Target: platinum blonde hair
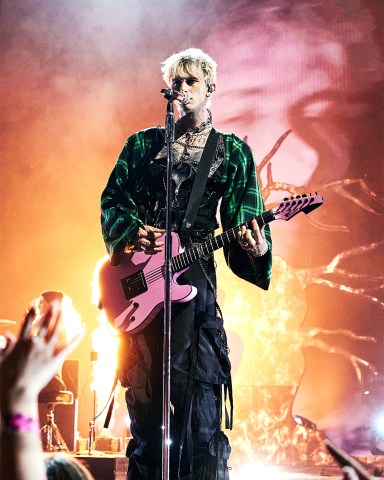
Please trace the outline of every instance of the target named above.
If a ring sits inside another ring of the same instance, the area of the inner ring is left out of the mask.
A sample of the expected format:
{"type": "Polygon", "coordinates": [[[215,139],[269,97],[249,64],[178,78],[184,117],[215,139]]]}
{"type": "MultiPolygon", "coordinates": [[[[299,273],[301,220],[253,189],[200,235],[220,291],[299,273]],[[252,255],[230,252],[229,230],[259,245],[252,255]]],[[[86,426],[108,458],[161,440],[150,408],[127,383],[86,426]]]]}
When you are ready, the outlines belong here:
{"type": "Polygon", "coordinates": [[[217,63],[207,54],[203,50],[196,48],[190,48],[174,54],[167,58],[162,64],[161,69],[165,83],[170,87],[175,76],[181,76],[186,72],[194,75],[199,69],[203,73],[204,79],[207,85],[210,85],[216,82],[217,70],[217,63]]]}

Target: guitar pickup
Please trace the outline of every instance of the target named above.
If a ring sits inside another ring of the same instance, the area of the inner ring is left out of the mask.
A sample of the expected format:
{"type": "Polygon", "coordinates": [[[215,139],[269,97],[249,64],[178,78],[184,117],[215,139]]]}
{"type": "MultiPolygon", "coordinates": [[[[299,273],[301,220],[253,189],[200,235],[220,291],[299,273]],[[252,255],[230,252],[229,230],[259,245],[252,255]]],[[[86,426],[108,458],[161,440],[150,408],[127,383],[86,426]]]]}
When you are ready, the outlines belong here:
{"type": "Polygon", "coordinates": [[[145,276],[141,270],[136,273],[122,279],[121,278],[121,282],[125,297],[128,300],[133,298],[149,290],[148,288],[145,276]]]}

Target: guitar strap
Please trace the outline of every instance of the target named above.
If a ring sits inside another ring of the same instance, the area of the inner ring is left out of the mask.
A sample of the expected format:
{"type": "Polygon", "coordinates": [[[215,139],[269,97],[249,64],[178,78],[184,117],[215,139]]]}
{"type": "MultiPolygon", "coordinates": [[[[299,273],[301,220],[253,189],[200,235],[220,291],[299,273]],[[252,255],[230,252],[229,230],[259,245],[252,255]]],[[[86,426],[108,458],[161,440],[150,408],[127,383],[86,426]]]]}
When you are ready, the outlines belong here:
{"type": "Polygon", "coordinates": [[[208,138],[199,163],[189,199],[186,210],[185,216],[182,223],[181,233],[180,237],[184,239],[190,236],[197,214],[206,184],[208,179],[209,171],[211,167],[217,147],[218,141],[221,135],[213,127],[208,137],[208,138]]]}
{"type": "MultiPolygon", "coordinates": [[[[200,160],[185,213],[180,236],[183,239],[190,237],[192,229],[194,225],[200,204],[207,182],[209,173],[217,148],[218,142],[221,136],[213,127],[207,139],[207,141],[200,160]]],[[[197,367],[197,362],[198,350],[192,353],[191,368],[189,374],[184,407],[183,422],[180,436],[179,465],[179,475],[182,458],[182,454],[185,442],[187,447],[187,454],[190,464],[190,472],[192,475],[193,436],[191,430],[191,413],[195,374],[197,367]]],[[[227,409],[225,407],[226,417],[226,428],[232,428],[232,397],[231,378],[229,378],[229,385],[225,385],[225,400],[228,390],[230,395],[231,411],[231,418],[228,417],[227,409]]]]}
{"type": "Polygon", "coordinates": [[[116,369],[115,376],[111,391],[110,396],[106,405],[100,414],[95,417],[94,422],[98,416],[103,412],[105,408],[109,405],[106,417],[104,423],[103,428],[108,428],[113,411],[115,399],[115,391],[118,381],[119,377],[119,373],[118,369],[116,369]]]}

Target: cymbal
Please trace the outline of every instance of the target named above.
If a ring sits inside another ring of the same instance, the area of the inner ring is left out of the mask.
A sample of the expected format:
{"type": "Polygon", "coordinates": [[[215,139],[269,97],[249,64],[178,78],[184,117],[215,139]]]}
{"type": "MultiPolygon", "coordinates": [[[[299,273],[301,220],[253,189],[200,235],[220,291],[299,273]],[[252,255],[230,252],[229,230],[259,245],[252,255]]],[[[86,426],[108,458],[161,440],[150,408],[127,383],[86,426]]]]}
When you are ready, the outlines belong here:
{"type": "Polygon", "coordinates": [[[15,321],[4,319],[0,319],[0,325],[17,325],[17,322],[15,321]]]}

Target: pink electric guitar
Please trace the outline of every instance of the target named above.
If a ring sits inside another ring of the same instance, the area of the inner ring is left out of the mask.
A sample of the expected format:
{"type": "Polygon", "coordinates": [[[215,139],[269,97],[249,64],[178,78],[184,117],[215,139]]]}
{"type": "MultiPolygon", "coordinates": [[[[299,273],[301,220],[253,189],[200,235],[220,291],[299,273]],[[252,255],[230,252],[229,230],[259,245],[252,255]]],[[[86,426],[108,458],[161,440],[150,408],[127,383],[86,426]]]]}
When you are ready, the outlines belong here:
{"type": "MultiPolygon", "coordinates": [[[[108,259],[102,266],[99,273],[100,302],[108,320],[112,326],[122,332],[137,332],[153,320],[163,307],[165,286],[164,273],[164,248],[163,251],[153,255],[148,255],[142,252],[130,253],[124,253],[121,262],[118,266],[111,266],[108,259]]],[[[188,285],[178,285],[177,279],[195,260],[220,248],[236,238],[237,233],[243,225],[249,227],[250,221],[225,231],[219,235],[189,249],[185,250],[181,247],[180,240],[176,233],[172,233],[172,253],[171,268],[173,273],[172,284],[172,302],[186,302],[193,298],[197,292],[195,287],[188,285]]],[[[256,218],[259,227],[278,219],[288,221],[301,211],[307,214],[323,204],[323,198],[319,195],[304,195],[288,198],[280,202],[272,209],[265,212],[256,218]]]]}

